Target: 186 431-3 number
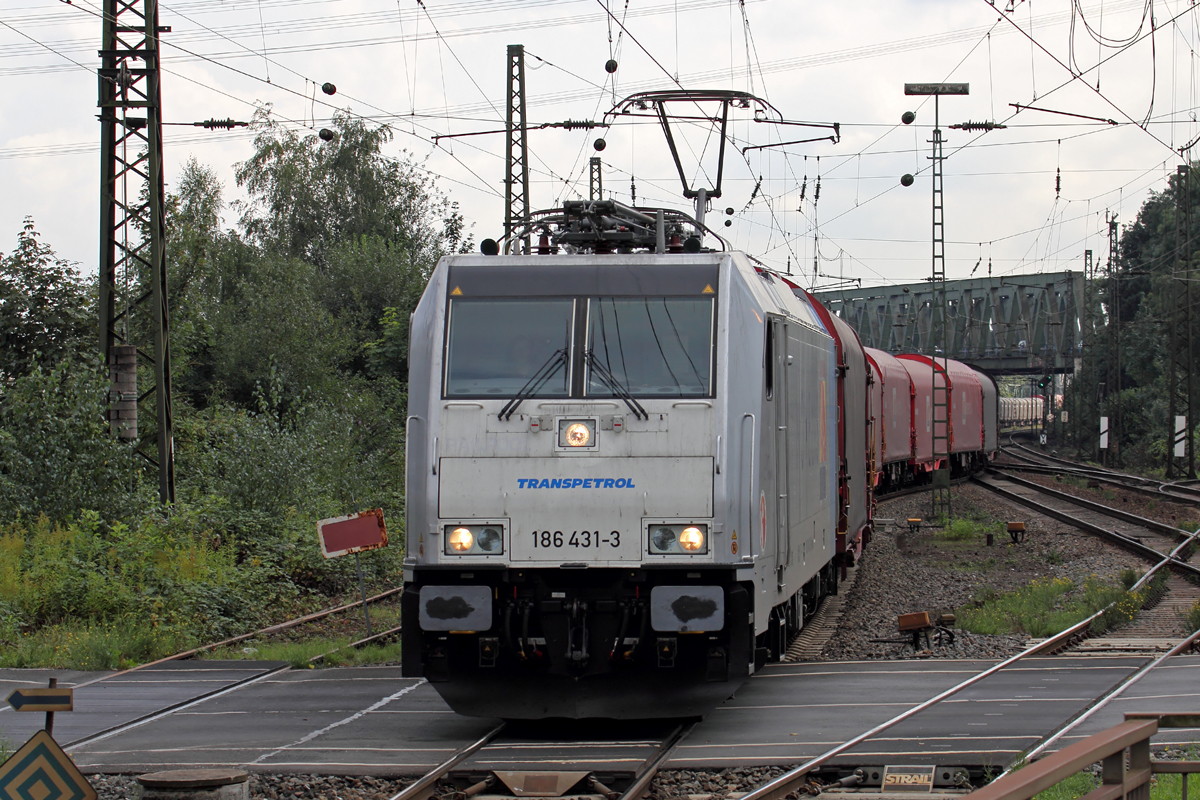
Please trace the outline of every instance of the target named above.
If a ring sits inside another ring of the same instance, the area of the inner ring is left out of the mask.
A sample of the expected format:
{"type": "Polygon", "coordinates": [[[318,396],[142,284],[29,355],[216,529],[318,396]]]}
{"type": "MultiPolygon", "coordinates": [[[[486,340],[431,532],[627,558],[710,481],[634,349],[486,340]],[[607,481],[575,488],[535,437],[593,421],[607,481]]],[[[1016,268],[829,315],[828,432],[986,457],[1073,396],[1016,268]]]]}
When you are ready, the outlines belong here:
{"type": "Polygon", "coordinates": [[[615,548],[620,547],[621,537],[620,530],[607,533],[596,531],[580,530],[568,532],[558,531],[536,530],[531,533],[535,548],[544,549],[573,548],[581,549],[608,546],[615,548]]]}

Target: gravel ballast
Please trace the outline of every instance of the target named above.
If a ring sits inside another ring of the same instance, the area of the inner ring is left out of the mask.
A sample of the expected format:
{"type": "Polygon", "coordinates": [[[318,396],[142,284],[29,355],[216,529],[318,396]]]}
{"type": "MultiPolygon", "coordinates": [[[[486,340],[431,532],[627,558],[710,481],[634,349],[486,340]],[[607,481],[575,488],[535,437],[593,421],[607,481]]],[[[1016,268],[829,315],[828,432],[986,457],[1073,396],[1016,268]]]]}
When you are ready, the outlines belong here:
{"type": "Polygon", "coordinates": [[[975,485],[965,484],[953,488],[952,501],[953,516],[992,521],[979,523],[980,536],[968,542],[948,541],[930,527],[909,532],[905,520],[929,517],[930,494],[922,493],[880,502],[876,518],[893,519],[899,524],[880,525],[861,559],[856,582],[837,629],[817,660],[856,660],[902,658],[948,658],[999,659],[1024,650],[1028,637],[1023,634],[983,636],[956,629],[954,643],[914,651],[910,644],[871,642],[875,638],[900,638],[897,625],[898,615],[923,611],[952,611],[977,599],[987,590],[1000,594],[1026,586],[1034,579],[1064,577],[1078,584],[1093,575],[1115,583],[1124,569],[1145,570],[1141,560],[1081,531],[1011,503],[975,485]],[[1013,544],[999,526],[1005,521],[1022,521],[1028,529],[1024,542],[1013,544]],[[993,547],[986,546],[982,532],[986,523],[995,534],[993,547]]]}

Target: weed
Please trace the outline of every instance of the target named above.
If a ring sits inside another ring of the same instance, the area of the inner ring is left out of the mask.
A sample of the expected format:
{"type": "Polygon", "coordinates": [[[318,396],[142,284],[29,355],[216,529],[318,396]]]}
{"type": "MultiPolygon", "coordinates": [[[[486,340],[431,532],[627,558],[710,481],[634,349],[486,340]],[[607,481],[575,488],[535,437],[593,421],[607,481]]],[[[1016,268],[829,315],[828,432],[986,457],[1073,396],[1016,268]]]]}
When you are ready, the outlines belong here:
{"type": "Polygon", "coordinates": [[[1132,568],[1125,568],[1120,575],[1122,584],[1127,592],[1129,591],[1139,579],[1141,577],[1139,572],[1132,568]]]}
{"type": "Polygon", "coordinates": [[[1080,587],[1067,578],[1037,579],[1021,589],[1001,595],[981,595],[976,602],[958,609],[958,627],[977,633],[990,634],[1025,633],[1034,637],[1054,635],[1112,603],[1108,612],[1093,623],[1093,629],[1101,631],[1132,618],[1145,600],[1142,593],[1129,593],[1115,586],[1105,585],[1092,575],[1080,587]]]}
{"type": "Polygon", "coordinates": [[[1200,523],[1192,520],[1186,520],[1179,524],[1180,528],[1190,533],[1195,533],[1200,527],[1200,523]]]}
{"type": "Polygon", "coordinates": [[[1062,554],[1059,550],[1050,550],[1044,557],[1045,562],[1050,565],[1060,565],[1064,563],[1064,558],[1062,554]]]}
{"type": "Polygon", "coordinates": [[[955,518],[943,527],[937,535],[941,538],[953,541],[968,541],[977,538],[978,534],[976,523],[969,519],[955,518]]]}
{"type": "Polygon", "coordinates": [[[1182,614],[1185,626],[1190,633],[1200,629],[1200,601],[1197,601],[1190,609],[1182,614]]]}

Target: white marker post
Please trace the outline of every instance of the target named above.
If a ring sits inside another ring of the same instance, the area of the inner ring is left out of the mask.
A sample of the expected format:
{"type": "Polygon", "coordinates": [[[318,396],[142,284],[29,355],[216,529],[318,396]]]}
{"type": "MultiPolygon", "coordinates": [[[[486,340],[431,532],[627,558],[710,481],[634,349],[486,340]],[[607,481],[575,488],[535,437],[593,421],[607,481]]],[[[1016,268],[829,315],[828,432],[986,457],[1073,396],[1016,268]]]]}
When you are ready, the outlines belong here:
{"type": "Polygon", "coordinates": [[[1105,416],[1100,416],[1100,449],[1105,450],[1109,448],[1109,417],[1105,416]]]}

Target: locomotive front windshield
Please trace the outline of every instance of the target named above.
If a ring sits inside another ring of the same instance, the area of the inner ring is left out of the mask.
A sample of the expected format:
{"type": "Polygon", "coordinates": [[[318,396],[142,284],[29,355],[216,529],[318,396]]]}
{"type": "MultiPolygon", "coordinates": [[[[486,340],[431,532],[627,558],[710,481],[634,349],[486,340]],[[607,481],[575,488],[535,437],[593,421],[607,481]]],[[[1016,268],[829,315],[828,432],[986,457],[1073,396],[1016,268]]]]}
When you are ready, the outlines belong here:
{"type": "Polygon", "coordinates": [[[447,397],[510,397],[518,393],[544,367],[549,376],[529,395],[540,397],[567,397],[569,392],[569,375],[565,356],[570,350],[575,301],[568,299],[544,298],[540,299],[455,299],[450,306],[445,393],[447,397]]]}
{"type": "Polygon", "coordinates": [[[626,392],[639,397],[666,396],[702,397],[710,395],[711,384],[713,301],[709,299],[661,298],[595,298],[589,302],[589,326],[587,347],[590,354],[589,365],[599,364],[603,369],[588,369],[586,395],[594,397],[612,397],[615,391],[600,375],[606,370],[626,392]]]}
{"type": "Polygon", "coordinates": [[[714,304],[713,298],[625,297],[533,298],[450,298],[447,334],[444,396],[448,398],[510,398],[520,396],[549,398],[635,396],[640,397],[707,397],[712,395],[714,304]]]}

